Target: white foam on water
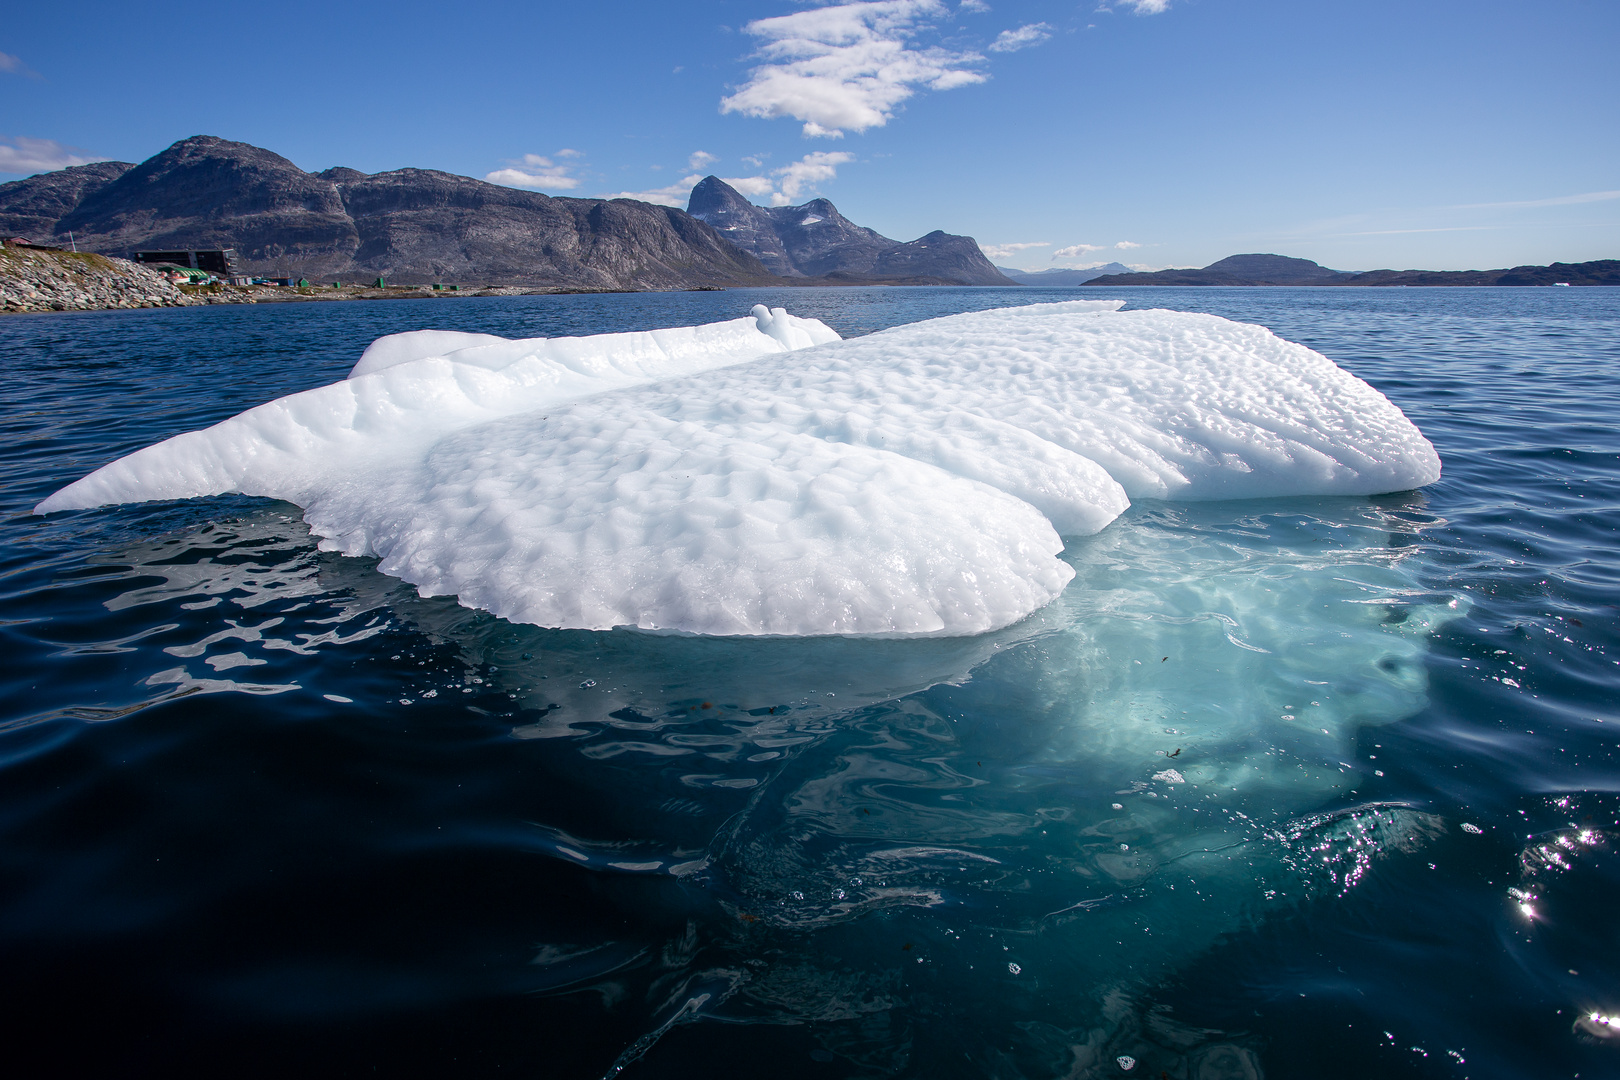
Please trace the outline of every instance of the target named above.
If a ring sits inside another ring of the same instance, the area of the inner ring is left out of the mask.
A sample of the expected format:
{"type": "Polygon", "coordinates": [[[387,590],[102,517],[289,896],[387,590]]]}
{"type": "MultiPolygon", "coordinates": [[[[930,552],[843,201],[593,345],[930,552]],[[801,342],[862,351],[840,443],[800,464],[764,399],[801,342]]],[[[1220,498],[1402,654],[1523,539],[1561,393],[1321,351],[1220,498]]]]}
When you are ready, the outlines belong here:
{"type": "Polygon", "coordinates": [[[514,621],[587,630],[623,627],[724,635],[971,635],[1009,625],[1050,603],[1073,577],[1060,539],[1098,533],[1136,498],[1199,500],[1410,490],[1439,477],[1439,460],[1424,437],[1384,396],[1318,354],[1261,329],[1211,316],[1162,311],[1118,312],[1119,301],[1078,301],[948,316],[845,342],[819,323],[756,307],[753,318],[677,330],[518,342],[428,330],[374,342],[346,381],[282,399],[118,460],[41,502],[38,512],[237,491],[297,502],[325,549],[378,557],[383,572],[514,621]]]}

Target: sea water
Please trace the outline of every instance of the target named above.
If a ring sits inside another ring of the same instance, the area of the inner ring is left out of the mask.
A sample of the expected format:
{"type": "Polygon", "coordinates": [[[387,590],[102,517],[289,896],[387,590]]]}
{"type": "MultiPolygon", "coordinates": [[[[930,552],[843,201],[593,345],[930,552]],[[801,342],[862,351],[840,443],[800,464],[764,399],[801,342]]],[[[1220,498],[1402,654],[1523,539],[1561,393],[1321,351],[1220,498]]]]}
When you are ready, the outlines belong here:
{"type": "Polygon", "coordinates": [[[0,324],[6,393],[6,709],[0,721],[0,959],[12,1052],[119,1071],[378,1072],[835,1076],[1597,1076],[1618,1068],[1606,1018],[1620,1007],[1610,952],[1615,816],[1616,390],[1620,298],[1611,290],[1119,290],[856,289],[416,301],[18,317],[0,324]],[[423,327],[514,338],[642,330],[736,319],[758,302],[822,320],[847,338],[962,310],[1097,296],[1254,322],[1321,352],[1383,392],[1432,439],[1446,466],[1440,482],[1408,494],[1175,504],[1143,498],[1099,534],[1067,541],[1074,581],[1035,615],[987,635],[926,640],[738,639],[536,629],[418,594],[368,561],[320,551],[295,506],[238,496],[31,517],[40,498],[115,457],[278,396],[340,380],[376,337],[423,327]],[[89,1017],[101,1037],[61,1042],[89,1017]]]}

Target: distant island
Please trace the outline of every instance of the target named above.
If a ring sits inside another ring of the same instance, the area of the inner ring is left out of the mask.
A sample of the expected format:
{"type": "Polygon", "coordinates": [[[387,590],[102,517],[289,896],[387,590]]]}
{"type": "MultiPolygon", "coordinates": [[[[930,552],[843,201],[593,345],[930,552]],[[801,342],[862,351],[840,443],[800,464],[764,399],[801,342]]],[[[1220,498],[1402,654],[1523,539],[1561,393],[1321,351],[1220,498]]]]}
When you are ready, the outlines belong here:
{"type": "Polygon", "coordinates": [[[1378,270],[1363,272],[1345,272],[1325,268],[1310,260],[1267,254],[1234,255],[1200,269],[1173,269],[1147,273],[1129,272],[1093,277],[1081,284],[1092,286],[1556,286],[1620,286],[1620,260],[1602,260],[1576,264],[1554,263],[1548,266],[1521,266],[1508,269],[1473,271],[1378,270]]]}
{"type": "Polygon", "coordinates": [[[1084,268],[1050,268],[1038,271],[1027,271],[1001,266],[996,267],[1001,273],[1021,285],[1042,286],[1070,286],[1084,284],[1100,276],[1131,273],[1130,268],[1117,262],[1110,262],[1102,265],[1084,268]]]}

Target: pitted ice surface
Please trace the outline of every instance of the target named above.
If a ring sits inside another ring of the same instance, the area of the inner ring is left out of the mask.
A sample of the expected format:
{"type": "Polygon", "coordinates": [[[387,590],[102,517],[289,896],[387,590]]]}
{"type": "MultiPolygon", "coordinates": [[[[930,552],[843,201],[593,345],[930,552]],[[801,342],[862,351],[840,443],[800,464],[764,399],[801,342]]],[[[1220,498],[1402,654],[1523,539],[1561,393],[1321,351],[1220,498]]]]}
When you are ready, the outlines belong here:
{"type": "Polygon", "coordinates": [[[965,635],[1006,627],[1052,601],[1073,576],[1060,537],[1099,533],[1136,498],[1189,500],[1371,494],[1413,489],[1439,478],[1434,448],[1390,401],[1319,354],[1253,325],[1175,311],[1118,311],[1121,301],[1078,301],[947,316],[843,342],[823,324],[756,306],[750,319],[641,333],[517,341],[427,330],[378,340],[344,381],[272,402],[117,460],[40,503],[38,513],[113,503],[240,492],[296,502],[326,549],[378,557],[383,572],[518,622],[590,630],[620,626],[720,635],[965,635]]]}

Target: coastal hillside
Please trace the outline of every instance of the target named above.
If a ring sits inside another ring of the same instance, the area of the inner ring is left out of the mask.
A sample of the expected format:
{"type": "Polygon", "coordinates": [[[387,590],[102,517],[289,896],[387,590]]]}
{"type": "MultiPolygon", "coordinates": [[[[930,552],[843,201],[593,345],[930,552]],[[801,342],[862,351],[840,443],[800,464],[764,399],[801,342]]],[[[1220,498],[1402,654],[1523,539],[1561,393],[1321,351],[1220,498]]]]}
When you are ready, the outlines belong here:
{"type": "Polygon", "coordinates": [[[1620,260],[1602,260],[1577,264],[1555,263],[1548,266],[1523,266],[1507,269],[1473,271],[1376,270],[1363,272],[1336,271],[1309,260],[1269,254],[1234,255],[1203,268],[1165,270],[1151,273],[1119,273],[1093,278],[1084,284],[1105,286],[1486,286],[1620,285],[1620,260]]]}
{"type": "Polygon", "coordinates": [[[433,170],[405,169],[371,175],[342,167],[309,174],[278,154],[243,143],[203,136],[183,140],[141,164],[105,163],[69,168],[0,186],[0,232],[66,246],[70,232],[79,250],[122,256],[141,249],[236,248],[244,273],[328,280],[384,278],[402,283],[440,281],[598,288],[660,289],[769,283],[771,275],[757,259],[728,243],[708,225],[677,209],[635,201],[556,198],[433,170]]]}
{"type": "Polygon", "coordinates": [[[773,273],[783,278],[822,279],[832,282],[872,279],[976,285],[1008,285],[1015,284],[990,263],[972,238],[935,231],[911,242],[896,241],[847,220],[828,199],[819,198],[798,206],[759,207],[718,177],[710,175],[697,184],[690,193],[688,213],[709,224],[741,250],[759,259],[773,273]]]}

